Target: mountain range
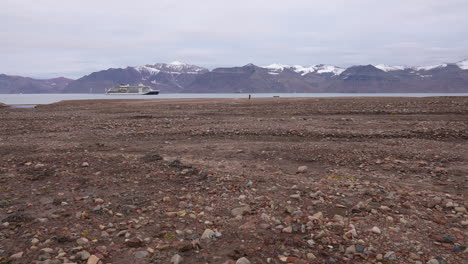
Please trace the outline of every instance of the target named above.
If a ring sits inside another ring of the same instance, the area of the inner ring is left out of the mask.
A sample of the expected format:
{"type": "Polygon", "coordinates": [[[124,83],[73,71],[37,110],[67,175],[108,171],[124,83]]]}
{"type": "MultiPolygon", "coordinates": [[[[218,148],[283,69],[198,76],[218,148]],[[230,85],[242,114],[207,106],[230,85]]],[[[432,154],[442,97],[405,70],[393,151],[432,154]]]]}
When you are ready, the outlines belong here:
{"type": "Polygon", "coordinates": [[[321,92],[346,93],[422,93],[429,92],[452,93],[468,93],[468,59],[457,63],[448,63],[430,66],[421,66],[415,67],[379,65],[361,65],[345,68],[329,65],[320,64],[309,66],[274,64],[266,66],[260,66],[249,64],[239,67],[218,68],[211,70],[197,66],[179,62],[150,64],[142,66],[119,68],[112,68],[92,73],[75,80],[68,79],[63,77],[43,80],[0,74],[0,93],[104,93],[107,89],[123,83],[134,85],[143,84],[159,90],[163,93],[279,93],[302,92],[306,93],[321,92]]]}

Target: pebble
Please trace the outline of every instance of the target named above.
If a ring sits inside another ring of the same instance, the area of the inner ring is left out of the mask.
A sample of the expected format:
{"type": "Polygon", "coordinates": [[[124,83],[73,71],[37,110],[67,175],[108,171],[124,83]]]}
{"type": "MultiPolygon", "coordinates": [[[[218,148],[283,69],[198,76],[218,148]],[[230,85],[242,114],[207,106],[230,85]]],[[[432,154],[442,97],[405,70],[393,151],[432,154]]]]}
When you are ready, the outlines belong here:
{"type": "Polygon", "coordinates": [[[216,234],[213,230],[209,229],[206,229],[201,236],[202,241],[204,239],[212,239],[216,234]]]}
{"type": "Polygon", "coordinates": [[[409,258],[413,260],[419,260],[420,258],[420,256],[419,255],[412,252],[409,254],[409,258]]]}
{"type": "Polygon", "coordinates": [[[40,250],[40,252],[47,253],[53,253],[54,250],[51,248],[44,248],[40,250]]]}
{"type": "Polygon", "coordinates": [[[248,205],[244,205],[246,206],[242,206],[234,208],[231,211],[232,216],[236,217],[237,216],[241,216],[245,213],[250,213],[251,211],[251,207],[248,205]]]}
{"type": "Polygon", "coordinates": [[[289,226],[284,228],[283,228],[282,232],[285,233],[292,233],[293,230],[291,226],[289,226]]]}
{"type": "Polygon", "coordinates": [[[299,168],[298,166],[297,173],[303,173],[307,172],[308,168],[307,166],[300,166],[299,168]]]}
{"type": "Polygon", "coordinates": [[[311,260],[314,259],[316,259],[316,256],[312,253],[307,253],[307,258],[311,260]]]}
{"type": "Polygon", "coordinates": [[[431,259],[426,263],[429,264],[440,264],[438,260],[436,259],[431,259]]]}
{"type": "Polygon", "coordinates": [[[90,256],[91,254],[87,251],[82,251],[80,255],[81,260],[87,260],[90,256]]]}
{"type": "Polygon", "coordinates": [[[301,194],[292,194],[294,195],[290,195],[290,199],[291,198],[299,200],[301,196],[299,195],[301,194]]]}
{"type": "Polygon", "coordinates": [[[243,257],[241,258],[239,258],[236,262],[236,264],[251,264],[251,263],[247,258],[243,257]]]}
{"type": "Polygon", "coordinates": [[[312,217],[316,219],[322,219],[323,217],[323,213],[322,212],[319,212],[315,213],[312,217]]]}
{"type": "Polygon", "coordinates": [[[394,251],[391,251],[387,252],[384,256],[384,258],[390,260],[394,260],[396,259],[396,255],[394,251]]]}
{"type": "Polygon", "coordinates": [[[79,245],[84,245],[89,243],[89,240],[85,238],[81,238],[77,239],[76,243],[79,245]]]}
{"type": "Polygon", "coordinates": [[[179,254],[175,254],[171,259],[170,262],[171,260],[171,264],[178,264],[182,263],[183,259],[179,254]]]}
{"type": "Polygon", "coordinates": [[[137,258],[138,258],[142,259],[147,257],[150,254],[145,250],[141,251],[139,251],[135,252],[134,256],[137,258]]]}
{"type": "Polygon", "coordinates": [[[18,259],[22,258],[22,257],[24,253],[25,252],[19,252],[17,253],[16,253],[10,256],[10,259],[18,259]]]}
{"type": "Polygon", "coordinates": [[[345,254],[348,255],[352,255],[356,253],[357,252],[356,249],[355,245],[350,245],[352,246],[347,247],[345,251],[345,254]]]}
{"type": "Polygon", "coordinates": [[[34,237],[31,241],[32,244],[35,245],[39,243],[41,241],[39,239],[35,238],[34,237]]]}
{"type": "Polygon", "coordinates": [[[87,162],[83,162],[81,166],[84,167],[89,167],[89,163],[87,162]]]}
{"type": "Polygon", "coordinates": [[[87,264],[97,264],[101,261],[100,260],[96,255],[93,255],[89,256],[89,257],[87,261],[87,264]]]}
{"type": "Polygon", "coordinates": [[[381,230],[377,227],[375,226],[370,230],[374,233],[377,234],[381,234],[381,230]]]}
{"type": "Polygon", "coordinates": [[[139,238],[135,237],[130,239],[129,239],[125,241],[125,245],[129,247],[135,248],[142,247],[144,245],[144,241],[139,238]]]}

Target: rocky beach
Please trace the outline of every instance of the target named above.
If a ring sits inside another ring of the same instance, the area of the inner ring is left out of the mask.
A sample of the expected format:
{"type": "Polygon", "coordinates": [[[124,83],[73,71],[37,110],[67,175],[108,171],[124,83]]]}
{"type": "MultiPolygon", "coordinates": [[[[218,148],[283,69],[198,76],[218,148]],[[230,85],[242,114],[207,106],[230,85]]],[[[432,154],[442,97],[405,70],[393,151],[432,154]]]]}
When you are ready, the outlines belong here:
{"type": "Polygon", "coordinates": [[[468,257],[467,244],[468,208],[468,97],[428,97],[424,98],[326,98],[216,99],[108,100],[68,101],[26,109],[0,108],[0,263],[39,263],[43,264],[80,263],[94,264],[141,263],[213,263],[228,264],[269,263],[366,263],[462,264],[468,257]]]}

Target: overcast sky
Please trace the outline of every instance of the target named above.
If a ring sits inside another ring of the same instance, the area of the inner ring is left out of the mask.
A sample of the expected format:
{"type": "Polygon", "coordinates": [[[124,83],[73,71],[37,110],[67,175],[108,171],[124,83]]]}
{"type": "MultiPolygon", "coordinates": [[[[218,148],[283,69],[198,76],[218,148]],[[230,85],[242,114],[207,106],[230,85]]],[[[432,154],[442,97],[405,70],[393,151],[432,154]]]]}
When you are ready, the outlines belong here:
{"type": "Polygon", "coordinates": [[[222,66],[240,66],[251,62],[257,65],[267,65],[273,63],[311,65],[320,63],[347,66],[359,64],[425,65],[459,61],[468,57],[468,0],[462,0],[245,0],[27,0],[0,0],[0,73],[46,78],[60,76],[76,78],[94,71],[110,68],[169,62],[177,60],[211,68],[222,66]]]}

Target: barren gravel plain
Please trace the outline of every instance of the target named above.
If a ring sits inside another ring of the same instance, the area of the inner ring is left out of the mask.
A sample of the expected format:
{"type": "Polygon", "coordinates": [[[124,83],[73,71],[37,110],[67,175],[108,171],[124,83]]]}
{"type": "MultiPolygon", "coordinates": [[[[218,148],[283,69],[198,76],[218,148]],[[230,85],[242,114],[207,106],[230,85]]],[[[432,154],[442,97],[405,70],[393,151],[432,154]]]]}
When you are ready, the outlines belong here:
{"type": "Polygon", "coordinates": [[[270,263],[398,263],[461,264],[468,259],[467,243],[468,136],[468,97],[432,97],[426,98],[390,98],[252,99],[121,100],[69,101],[27,109],[0,108],[0,263],[102,263],[223,263],[227,264],[270,263]]]}

